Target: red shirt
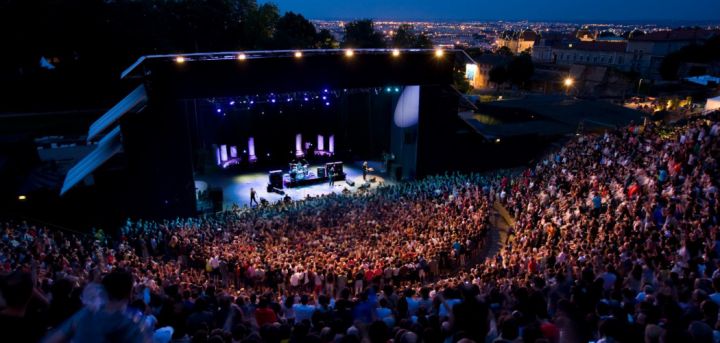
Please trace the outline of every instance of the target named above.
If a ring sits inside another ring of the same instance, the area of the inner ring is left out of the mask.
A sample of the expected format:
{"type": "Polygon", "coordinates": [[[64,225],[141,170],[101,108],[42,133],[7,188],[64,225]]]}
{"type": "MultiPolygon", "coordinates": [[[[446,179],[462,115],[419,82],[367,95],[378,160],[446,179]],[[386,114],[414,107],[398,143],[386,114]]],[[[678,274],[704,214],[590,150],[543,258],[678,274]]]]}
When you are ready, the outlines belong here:
{"type": "Polygon", "coordinates": [[[257,308],[255,311],[255,315],[258,326],[261,327],[266,324],[271,324],[277,322],[277,317],[275,313],[272,309],[268,308],[257,308]]]}

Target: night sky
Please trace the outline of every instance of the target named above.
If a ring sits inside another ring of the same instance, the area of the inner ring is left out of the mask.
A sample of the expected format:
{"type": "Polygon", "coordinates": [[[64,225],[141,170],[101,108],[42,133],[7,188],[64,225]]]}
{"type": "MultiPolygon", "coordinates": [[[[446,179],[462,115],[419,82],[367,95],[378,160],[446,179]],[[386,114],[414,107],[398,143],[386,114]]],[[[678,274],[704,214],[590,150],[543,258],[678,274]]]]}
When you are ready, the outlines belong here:
{"type": "Polygon", "coordinates": [[[637,21],[655,21],[660,20],[691,21],[720,20],[720,0],[592,0],[588,1],[576,0],[398,0],[257,0],[261,3],[272,2],[279,5],[281,11],[291,11],[300,13],[311,19],[346,19],[369,18],[379,19],[462,20],[515,20],[519,19],[538,20],[553,20],[572,21],[576,20],[637,21]]]}

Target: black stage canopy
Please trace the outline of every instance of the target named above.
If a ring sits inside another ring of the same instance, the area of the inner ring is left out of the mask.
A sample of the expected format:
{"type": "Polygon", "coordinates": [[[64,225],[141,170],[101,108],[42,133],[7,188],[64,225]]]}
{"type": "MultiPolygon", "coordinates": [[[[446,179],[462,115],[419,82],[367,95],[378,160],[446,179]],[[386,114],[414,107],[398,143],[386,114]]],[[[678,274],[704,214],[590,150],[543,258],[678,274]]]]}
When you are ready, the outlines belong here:
{"type": "MultiPolygon", "coordinates": [[[[124,169],[112,186],[119,194],[107,195],[128,210],[126,214],[150,217],[166,217],[195,214],[192,127],[198,113],[194,100],[201,99],[328,89],[337,90],[376,87],[418,86],[416,115],[420,121],[412,128],[395,128],[405,137],[402,143],[411,147],[414,152],[412,171],[416,177],[436,172],[447,164],[441,160],[449,149],[456,149],[451,137],[455,135],[459,125],[466,125],[457,116],[460,95],[453,87],[454,73],[463,71],[470,58],[461,50],[406,49],[337,50],[296,50],[229,52],[144,56],[124,71],[120,77],[141,92],[140,98],[129,96],[114,108],[114,112],[100,118],[102,122],[93,125],[89,138],[96,142],[119,127],[124,169]]],[[[73,178],[96,173],[95,169],[77,170],[73,178]]]]}

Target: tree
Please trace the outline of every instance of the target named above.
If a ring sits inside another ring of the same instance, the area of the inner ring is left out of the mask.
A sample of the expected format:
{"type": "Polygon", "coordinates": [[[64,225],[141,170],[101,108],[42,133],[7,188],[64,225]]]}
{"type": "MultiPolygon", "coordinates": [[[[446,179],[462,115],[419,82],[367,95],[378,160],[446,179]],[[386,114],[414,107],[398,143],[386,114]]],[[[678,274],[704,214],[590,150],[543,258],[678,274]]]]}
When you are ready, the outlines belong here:
{"type": "MultiPolygon", "coordinates": [[[[659,68],[660,75],[666,80],[674,80],[678,79],[681,65],[688,62],[703,63],[710,63],[714,61],[720,60],[720,36],[717,35],[707,41],[702,45],[689,45],[669,54],[663,59],[659,68]]],[[[696,74],[701,71],[692,72],[696,74]]]]}
{"type": "Polygon", "coordinates": [[[409,24],[401,24],[398,28],[395,34],[392,39],[392,43],[393,47],[402,48],[412,48],[414,45],[416,40],[416,36],[413,31],[413,26],[409,24]]]}
{"type": "Polygon", "coordinates": [[[361,48],[385,48],[386,44],[382,33],[375,30],[373,21],[369,19],[362,20],[358,20],[350,22],[345,25],[345,34],[343,44],[344,47],[361,48]]]}
{"type": "Polygon", "coordinates": [[[495,52],[497,55],[506,56],[514,56],[514,54],[511,49],[506,46],[502,46],[495,52]]]}
{"type": "Polygon", "coordinates": [[[281,49],[291,49],[298,48],[302,49],[315,47],[317,33],[314,25],[303,16],[292,12],[287,12],[277,21],[275,30],[273,47],[281,49]]]}
{"type": "Polygon", "coordinates": [[[462,70],[459,69],[454,71],[453,76],[454,85],[457,90],[462,93],[465,94],[471,91],[473,88],[470,84],[468,80],[462,70]]]}
{"type": "Polygon", "coordinates": [[[327,29],[321,29],[317,34],[315,40],[315,47],[322,49],[334,49],[339,47],[339,42],[335,38],[333,34],[327,29]]]}
{"type": "Polygon", "coordinates": [[[534,66],[531,57],[528,53],[523,53],[513,58],[508,64],[507,68],[508,74],[508,78],[511,82],[519,87],[525,87],[532,76],[534,72],[534,66]]]}
{"type": "Polygon", "coordinates": [[[243,32],[244,34],[244,46],[248,48],[263,48],[271,46],[275,31],[276,25],[280,18],[278,7],[271,3],[266,3],[253,10],[249,11],[249,14],[247,18],[244,22],[243,32]]]}
{"type": "Polygon", "coordinates": [[[392,40],[392,46],[399,48],[432,48],[433,44],[431,40],[424,33],[416,34],[413,26],[409,24],[401,24],[398,28],[392,40]]]}
{"type": "Polygon", "coordinates": [[[489,81],[496,85],[496,90],[500,88],[501,85],[508,81],[508,74],[507,69],[503,66],[495,66],[488,71],[489,81]]]}

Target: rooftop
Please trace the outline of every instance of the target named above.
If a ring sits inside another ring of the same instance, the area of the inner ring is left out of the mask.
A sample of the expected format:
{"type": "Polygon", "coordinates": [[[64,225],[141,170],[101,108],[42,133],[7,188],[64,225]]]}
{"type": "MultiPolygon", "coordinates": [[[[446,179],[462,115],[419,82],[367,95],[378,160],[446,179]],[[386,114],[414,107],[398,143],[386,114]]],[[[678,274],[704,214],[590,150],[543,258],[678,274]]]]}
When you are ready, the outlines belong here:
{"type": "Polygon", "coordinates": [[[635,37],[630,38],[631,41],[683,41],[702,40],[706,40],[716,35],[720,35],[720,30],[692,29],[675,29],[677,30],[657,31],[648,33],[635,37]]]}

